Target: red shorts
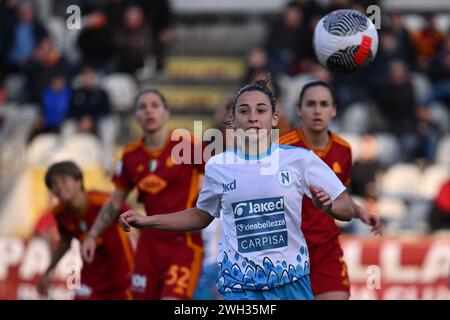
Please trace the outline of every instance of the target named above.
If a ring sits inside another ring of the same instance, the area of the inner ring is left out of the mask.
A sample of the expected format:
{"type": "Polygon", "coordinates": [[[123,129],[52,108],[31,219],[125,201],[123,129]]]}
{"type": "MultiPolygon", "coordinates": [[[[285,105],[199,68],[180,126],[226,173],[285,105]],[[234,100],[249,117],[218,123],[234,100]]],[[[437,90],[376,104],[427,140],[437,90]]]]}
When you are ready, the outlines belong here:
{"type": "Polygon", "coordinates": [[[326,243],[308,248],[310,260],[310,278],[312,290],[314,295],[322,294],[322,293],[334,291],[344,291],[350,293],[350,283],[347,271],[347,267],[343,259],[343,253],[338,237],[326,243]]]}
{"type": "Polygon", "coordinates": [[[135,266],[132,276],[131,290],[133,295],[133,299],[140,300],[154,300],[165,298],[192,299],[199,277],[201,271],[203,258],[203,247],[193,242],[191,233],[173,240],[167,241],[157,240],[142,236],[139,239],[136,251],[135,266]]]}

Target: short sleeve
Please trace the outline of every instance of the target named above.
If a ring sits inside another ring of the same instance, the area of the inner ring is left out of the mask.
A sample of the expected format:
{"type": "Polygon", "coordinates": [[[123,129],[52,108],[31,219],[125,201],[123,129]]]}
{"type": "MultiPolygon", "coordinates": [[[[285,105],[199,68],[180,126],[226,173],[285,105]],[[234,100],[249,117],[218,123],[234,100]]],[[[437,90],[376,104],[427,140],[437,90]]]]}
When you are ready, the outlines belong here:
{"type": "Polygon", "coordinates": [[[206,165],[205,170],[205,174],[204,183],[198,198],[196,207],[199,209],[207,212],[214,217],[218,218],[220,217],[221,201],[221,190],[220,185],[216,182],[212,176],[211,172],[206,165]]]}
{"type": "Polygon", "coordinates": [[[332,170],[328,167],[326,163],[321,160],[314,152],[310,151],[310,157],[309,157],[304,170],[304,179],[302,179],[302,185],[303,191],[307,196],[311,198],[311,194],[310,189],[311,186],[321,187],[331,198],[334,201],[346,188],[332,170]]]}
{"type": "Polygon", "coordinates": [[[112,182],[114,183],[116,187],[127,190],[130,190],[134,188],[134,186],[130,178],[131,178],[130,174],[128,173],[125,155],[117,164],[117,165],[116,169],[112,178],[112,182]]]}

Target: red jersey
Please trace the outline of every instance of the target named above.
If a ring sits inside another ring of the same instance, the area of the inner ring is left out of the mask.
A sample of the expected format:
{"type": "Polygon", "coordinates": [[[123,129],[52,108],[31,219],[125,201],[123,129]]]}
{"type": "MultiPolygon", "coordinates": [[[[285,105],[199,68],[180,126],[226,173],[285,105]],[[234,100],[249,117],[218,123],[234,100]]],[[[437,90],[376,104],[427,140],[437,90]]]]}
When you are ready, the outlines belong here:
{"type": "MultiPolygon", "coordinates": [[[[329,140],[324,149],[313,149],[302,133],[301,129],[294,129],[280,137],[280,144],[306,148],[314,151],[316,155],[320,157],[334,172],[344,185],[349,185],[350,181],[350,174],[352,162],[351,148],[348,143],[334,133],[329,132],[329,140]]],[[[304,197],[302,207],[302,230],[309,246],[319,245],[327,242],[341,234],[333,219],[334,218],[315,207],[310,198],[304,197]]]]}
{"type": "MultiPolygon", "coordinates": [[[[192,136],[189,140],[184,139],[182,143],[186,148],[190,148],[191,155],[182,153],[180,141],[171,141],[169,133],[169,139],[161,150],[151,150],[147,148],[143,139],[138,140],[125,147],[122,159],[119,163],[115,174],[112,179],[116,187],[129,191],[137,186],[138,191],[138,201],[143,204],[148,215],[171,213],[195,206],[198,195],[198,183],[199,173],[204,173],[204,162],[194,165],[194,152],[198,146],[203,153],[201,145],[194,144],[192,136]],[[175,164],[172,155],[172,150],[190,163],[175,164]]],[[[197,232],[190,233],[143,229],[141,234],[151,238],[168,241],[180,239],[187,236],[186,241],[201,244],[201,234],[197,232]]]]}
{"type": "Polygon", "coordinates": [[[445,183],[442,186],[436,198],[435,203],[438,209],[439,209],[444,212],[449,213],[450,213],[450,180],[445,183]]]}
{"type": "MultiPolygon", "coordinates": [[[[97,238],[97,248],[95,253],[93,262],[84,264],[81,273],[81,281],[89,286],[95,291],[101,292],[118,290],[122,288],[125,290],[129,288],[131,272],[134,265],[133,255],[130,243],[125,233],[117,223],[112,223],[105,231],[102,236],[97,238]]],[[[60,232],[65,233],[83,242],[86,233],[92,226],[100,210],[109,198],[109,194],[96,191],[90,191],[86,193],[88,202],[87,208],[84,212],[76,213],[72,212],[66,205],[59,205],[52,210],[55,216],[60,232]]],[[[120,210],[121,214],[129,209],[125,204],[120,210]]]]}

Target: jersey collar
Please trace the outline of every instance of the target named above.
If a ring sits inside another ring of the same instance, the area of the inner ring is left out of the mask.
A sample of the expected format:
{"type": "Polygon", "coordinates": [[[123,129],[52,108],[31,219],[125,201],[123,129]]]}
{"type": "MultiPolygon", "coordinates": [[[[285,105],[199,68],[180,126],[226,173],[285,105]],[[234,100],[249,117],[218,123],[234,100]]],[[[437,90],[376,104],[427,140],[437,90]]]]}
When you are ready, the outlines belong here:
{"type": "Polygon", "coordinates": [[[266,151],[262,153],[255,155],[251,155],[247,154],[238,148],[236,147],[234,148],[234,152],[237,156],[246,160],[259,160],[271,155],[274,151],[278,149],[279,145],[273,142],[271,143],[271,147],[266,151]]]}

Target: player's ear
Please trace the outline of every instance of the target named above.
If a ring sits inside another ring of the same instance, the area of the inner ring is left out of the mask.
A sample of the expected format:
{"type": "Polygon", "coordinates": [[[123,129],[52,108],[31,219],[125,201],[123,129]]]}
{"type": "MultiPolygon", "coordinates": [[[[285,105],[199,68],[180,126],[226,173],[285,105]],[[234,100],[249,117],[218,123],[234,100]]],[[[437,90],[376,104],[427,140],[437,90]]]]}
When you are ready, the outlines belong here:
{"type": "Polygon", "coordinates": [[[275,110],[272,115],[272,128],[274,128],[278,126],[279,118],[279,112],[275,110]]]}
{"type": "Polygon", "coordinates": [[[76,181],[77,186],[80,190],[84,190],[83,181],[79,179],[74,180],[76,181]]]}
{"type": "Polygon", "coordinates": [[[332,112],[332,116],[333,118],[336,117],[337,113],[337,110],[336,103],[333,103],[332,112]]]}
{"type": "Polygon", "coordinates": [[[299,102],[296,107],[296,112],[297,116],[301,118],[301,105],[299,102]]]}
{"type": "Polygon", "coordinates": [[[237,127],[236,123],[236,119],[234,113],[231,113],[229,117],[230,122],[230,126],[232,129],[236,129],[237,127]]]}

